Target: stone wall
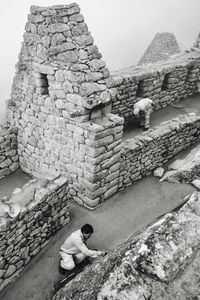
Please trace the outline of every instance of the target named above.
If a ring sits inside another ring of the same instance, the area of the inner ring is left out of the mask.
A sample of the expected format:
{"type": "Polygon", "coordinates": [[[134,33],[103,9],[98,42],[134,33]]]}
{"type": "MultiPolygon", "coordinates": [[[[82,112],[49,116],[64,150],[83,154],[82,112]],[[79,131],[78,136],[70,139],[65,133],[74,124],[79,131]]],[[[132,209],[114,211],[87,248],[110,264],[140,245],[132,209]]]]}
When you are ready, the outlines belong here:
{"type": "Polygon", "coordinates": [[[128,140],[122,145],[120,171],[119,189],[123,189],[131,184],[135,181],[138,180],[147,175],[154,169],[162,165],[175,155],[200,140],[199,129],[200,131],[200,117],[193,114],[186,116],[180,116],[172,120],[161,123],[160,125],[132,139],[128,140]]]}
{"type": "Polygon", "coordinates": [[[195,298],[199,292],[199,277],[200,265],[199,261],[200,254],[199,250],[200,242],[200,193],[196,192],[189,197],[185,198],[186,204],[175,211],[167,214],[146,228],[144,228],[135,234],[116,249],[110,252],[107,256],[91,266],[69,283],[54,296],[53,300],[66,300],[70,299],[79,300],[85,299],[112,300],[116,299],[121,300],[127,299],[128,300],[150,299],[154,300],[161,299],[172,299],[183,300],[195,298]]]}
{"type": "Polygon", "coordinates": [[[11,196],[3,199],[0,203],[0,290],[15,279],[32,258],[45,246],[54,232],[69,222],[70,220],[68,209],[68,183],[66,179],[62,178],[58,178],[51,182],[41,182],[34,180],[31,181],[20,190],[20,189],[15,190],[11,196]],[[17,214],[11,217],[5,209],[6,206],[17,214]]]}
{"type": "Polygon", "coordinates": [[[138,63],[138,65],[153,63],[160,61],[165,61],[169,59],[171,55],[177,54],[180,52],[180,48],[178,44],[175,36],[173,33],[165,32],[160,32],[162,33],[157,33],[149,46],[138,63]]]}
{"type": "MultiPolygon", "coordinates": [[[[20,167],[26,172],[38,177],[52,178],[61,174],[69,175],[70,180],[74,182],[74,187],[70,190],[77,202],[87,204],[91,202],[92,208],[100,202],[99,194],[87,200],[89,192],[84,184],[80,186],[83,177],[93,184],[92,193],[100,188],[99,184],[95,185],[97,179],[105,174],[105,169],[100,175],[100,168],[95,166],[104,160],[102,155],[99,159],[98,155],[105,154],[107,146],[114,142],[118,143],[118,134],[114,140],[115,128],[124,121],[111,116],[105,117],[111,111],[111,96],[105,80],[109,76],[109,72],[101,58],[98,48],[93,44],[93,40],[78,6],[76,3],[69,5],[61,5],[44,8],[33,6],[26,25],[26,30],[12,89],[11,99],[8,104],[7,120],[18,128],[18,148],[20,167]],[[101,121],[101,131],[108,130],[112,140],[104,140],[105,144],[100,150],[97,141],[101,138],[95,137],[95,129],[101,121]],[[92,154],[86,151],[89,145],[92,149],[92,154]],[[92,133],[93,139],[88,141],[92,133]],[[90,172],[88,176],[87,170],[90,172]]],[[[119,152],[119,146],[115,152],[119,152]]],[[[107,183],[111,180],[109,176],[107,183]]]]}
{"type": "Polygon", "coordinates": [[[170,60],[165,63],[157,63],[157,64],[125,69],[114,73],[112,75],[107,81],[108,86],[111,90],[112,98],[112,113],[113,113],[125,118],[127,122],[133,118],[133,106],[139,99],[147,97],[151,98],[154,103],[154,109],[159,109],[184,98],[197,93],[200,80],[200,51],[191,51],[170,60]]]}
{"type": "Polygon", "coordinates": [[[12,127],[8,128],[2,125],[0,125],[0,178],[1,178],[17,170],[19,166],[18,160],[17,147],[17,132],[16,128],[12,127]]]}
{"type": "MultiPolygon", "coordinates": [[[[73,139],[70,140],[70,145],[63,146],[73,151],[73,166],[70,164],[66,165],[67,170],[72,178],[72,182],[70,184],[70,193],[74,200],[80,204],[92,209],[94,208],[113,194],[117,192],[119,181],[119,163],[123,130],[123,120],[120,118],[111,114],[107,114],[107,116],[91,124],[89,123],[82,123],[77,132],[77,127],[75,127],[75,132],[73,135],[73,139]]],[[[66,125],[70,126],[70,130],[74,130],[74,126],[66,125]]]]}
{"type": "MultiPolygon", "coordinates": [[[[61,175],[67,176],[69,180],[70,194],[75,201],[92,209],[123,187],[125,178],[122,179],[119,186],[120,165],[119,160],[121,148],[123,116],[127,122],[133,115],[133,105],[139,98],[148,96],[153,98],[155,109],[158,109],[180,99],[197,92],[199,80],[200,66],[200,53],[196,51],[189,52],[165,64],[157,64],[153,69],[139,68],[109,78],[109,73],[93,40],[77,4],[73,3],[69,5],[61,5],[49,7],[40,7],[32,6],[26,27],[24,38],[13,84],[11,98],[8,104],[7,119],[10,124],[16,126],[18,131],[18,151],[20,167],[26,172],[36,177],[41,177],[51,179],[61,175]],[[112,111],[115,115],[110,114],[112,102],[112,111]]],[[[142,171],[140,176],[148,172],[142,171]]]]}

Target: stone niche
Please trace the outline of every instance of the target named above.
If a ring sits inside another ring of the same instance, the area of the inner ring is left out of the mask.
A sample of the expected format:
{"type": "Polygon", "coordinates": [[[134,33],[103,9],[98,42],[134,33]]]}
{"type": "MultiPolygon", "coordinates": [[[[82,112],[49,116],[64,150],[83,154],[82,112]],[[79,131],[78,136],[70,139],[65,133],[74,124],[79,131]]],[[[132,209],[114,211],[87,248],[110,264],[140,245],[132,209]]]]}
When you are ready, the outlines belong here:
{"type": "Polygon", "coordinates": [[[16,74],[13,82],[11,98],[8,104],[7,117],[9,123],[16,126],[18,130],[18,149],[20,168],[36,177],[42,177],[51,179],[61,174],[66,175],[71,183],[70,188],[71,196],[79,203],[88,207],[93,208],[117,191],[119,166],[117,162],[119,153],[123,127],[123,119],[110,114],[111,108],[111,94],[106,82],[109,72],[93,40],[77,4],[73,3],[69,5],[61,5],[49,7],[40,7],[32,6],[25,29],[24,38],[16,69],[16,74]],[[107,162],[110,157],[114,157],[111,163],[107,162]]]}

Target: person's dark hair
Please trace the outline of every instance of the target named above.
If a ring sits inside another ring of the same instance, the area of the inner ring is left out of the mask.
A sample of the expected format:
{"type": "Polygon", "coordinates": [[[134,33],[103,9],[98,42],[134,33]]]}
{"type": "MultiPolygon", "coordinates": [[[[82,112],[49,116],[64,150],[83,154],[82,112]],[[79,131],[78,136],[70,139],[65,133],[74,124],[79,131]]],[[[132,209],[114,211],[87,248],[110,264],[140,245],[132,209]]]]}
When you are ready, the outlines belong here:
{"type": "Polygon", "coordinates": [[[81,232],[83,233],[90,234],[88,233],[92,234],[94,232],[93,228],[90,224],[86,224],[81,227],[81,232]]]}

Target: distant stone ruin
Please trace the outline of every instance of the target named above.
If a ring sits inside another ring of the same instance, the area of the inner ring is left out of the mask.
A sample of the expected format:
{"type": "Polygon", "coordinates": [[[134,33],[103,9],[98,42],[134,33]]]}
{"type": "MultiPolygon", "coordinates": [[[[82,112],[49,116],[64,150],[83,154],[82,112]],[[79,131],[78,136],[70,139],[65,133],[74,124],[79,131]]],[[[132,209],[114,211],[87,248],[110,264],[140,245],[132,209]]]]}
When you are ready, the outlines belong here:
{"type": "Polygon", "coordinates": [[[86,299],[95,300],[131,300],[150,299],[154,300],[161,299],[171,299],[184,300],[190,298],[194,300],[199,293],[200,255],[199,247],[200,243],[200,193],[196,192],[186,199],[188,202],[177,211],[167,214],[146,228],[135,234],[106,257],[78,276],[67,285],[54,296],[53,300],[82,300],[86,299]]]}
{"type": "Polygon", "coordinates": [[[169,59],[171,55],[177,54],[180,53],[180,48],[176,39],[175,35],[172,33],[164,32],[160,32],[162,33],[157,33],[149,46],[138,63],[138,65],[142,65],[161,61],[165,61],[169,59]]]}
{"type": "Polygon", "coordinates": [[[199,34],[195,43],[194,42],[194,46],[195,50],[199,50],[200,48],[200,34],[199,34]]]}
{"type": "MultiPolygon", "coordinates": [[[[0,201],[0,290],[15,279],[25,266],[46,244],[52,234],[62,226],[70,221],[70,215],[68,209],[68,201],[72,199],[81,205],[92,210],[96,208],[111,196],[149,174],[155,169],[183,150],[200,141],[200,116],[192,114],[176,118],[162,124],[128,141],[123,142],[123,124],[133,119],[133,105],[143,97],[149,97],[153,100],[155,109],[157,110],[199,92],[200,76],[200,55],[198,37],[196,48],[164,62],[158,62],[152,65],[142,65],[135,68],[129,68],[110,74],[80,12],[79,6],[74,3],[69,5],[58,5],[50,7],[42,7],[32,6],[25,29],[24,38],[13,83],[11,97],[7,104],[7,122],[0,130],[0,178],[14,172],[18,167],[35,178],[20,190],[0,201]],[[14,201],[19,205],[16,215],[7,212],[14,207],[14,201]]],[[[85,278],[91,282],[97,280],[101,287],[112,271],[114,261],[121,263],[121,254],[128,256],[136,241],[127,248],[123,244],[120,251],[116,250],[115,256],[102,265],[101,280],[95,270],[85,278]]],[[[164,272],[165,265],[154,266],[154,261],[152,255],[152,266],[142,265],[141,254],[137,261],[140,271],[145,268],[160,280],[171,277],[173,258],[167,266],[167,276],[164,272]]],[[[71,291],[77,296],[72,299],[95,299],[97,291],[91,288],[94,298],[81,296],[76,284],[71,291]]],[[[179,51],[172,35],[167,35],[169,39],[163,36],[172,48],[166,55],[179,51]]],[[[100,299],[110,299],[105,291],[107,287],[112,291],[112,278],[99,295],[100,299]]],[[[183,267],[191,250],[188,243],[184,249],[188,251],[183,258],[183,267]]],[[[66,299],[66,291],[62,290],[55,299],[66,299]]],[[[132,272],[137,275],[133,280],[140,291],[136,269],[132,272]]],[[[129,266],[123,270],[129,277],[129,266]]],[[[170,249],[176,250],[171,242],[170,249]]],[[[182,264],[176,265],[177,270],[182,264]]],[[[83,283],[78,281],[78,287],[83,283]]],[[[177,224],[172,222],[176,228],[177,224]]]]}

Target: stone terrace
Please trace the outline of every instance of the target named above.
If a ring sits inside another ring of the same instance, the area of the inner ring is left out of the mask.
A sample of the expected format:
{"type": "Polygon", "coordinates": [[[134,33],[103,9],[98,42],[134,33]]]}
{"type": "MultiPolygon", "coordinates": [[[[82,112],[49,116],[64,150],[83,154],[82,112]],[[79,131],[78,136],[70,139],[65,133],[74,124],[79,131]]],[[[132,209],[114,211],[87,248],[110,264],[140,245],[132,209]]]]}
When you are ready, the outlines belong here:
{"type": "MultiPolygon", "coordinates": [[[[124,119],[126,124],[133,119],[133,106],[140,98],[151,97],[157,110],[175,103],[199,92],[200,74],[200,51],[196,49],[175,57],[167,62],[134,69],[123,70],[111,76],[91,35],[76,3],[49,7],[40,7],[32,6],[25,30],[24,37],[12,89],[11,98],[7,104],[7,129],[2,132],[0,143],[1,150],[0,167],[3,176],[15,171],[18,166],[30,175],[38,178],[25,185],[18,193],[14,193],[1,203],[2,213],[0,239],[1,288],[13,280],[25,266],[47,243],[52,233],[70,221],[68,203],[72,198],[76,203],[93,210],[114,194],[125,188],[134,188],[134,182],[148,175],[155,168],[162,165],[178,153],[200,141],[200,115],[188,114],[166,122],[124,143],[122,142],[124,119]],[[21,195],[28,191],[29,196],[21,206],[21,195]],[[19,201],[14,204],[16,197],[19,201]],[[18,204],[19,210],[14,209],[18,204]],[[13,211],[17,214],[12,217],[13,211]]],[[[152,194],[150,205],[154,213],[165,213],[161,208],[160,196],[163,196],[165,207],[171,209],[175,206],[168,206],[168,194],[162,194],[160,183],[157,190],[156,204],[153,193],[146,193],[146,202],[152,194]]],[[[132,228],[134,215],[133,210],[138,216],[138,202],[134,202],[135,192],[130,195],[131,206],[127,205],[129,213],[124,212],[123,221],[128,217],[132,228]]],[[[174,192],[173,197],[179,204],[182,199],[181,191],[177,192],[170,186],[168,192],[174,192]]],[[[120,229],[121,219],[113,221],[112,237],[120,229]]],[[[86,217],[95,223],[95,213],[87,212],[86,217]]],[[[108,221],[100,218],[101,229],[107,232],[102,224],[108,225],[108,221]]],[[[77,217],[78,207],[71,212],[77,217]]],[[[113,206],[111,213],[111,219],[115,219],[113,206]]],[[[115,207],[115,200],[119,195],[115,195],[112,203],[115,207]]],[[[119,203],[120,213],[125,208],[119,203]]],[[[139,219],[144,220],[144,210],[139,219]]],[[[146,192],[146,187],[142,187],[142,192],[146,192]]],[[[148,203],[142,202],[145,209],[148,203]]],[[[130,231],[124,228],[126,235],[130,231]]]]}

